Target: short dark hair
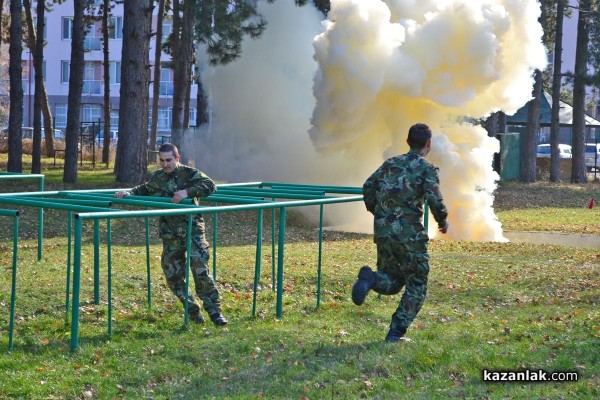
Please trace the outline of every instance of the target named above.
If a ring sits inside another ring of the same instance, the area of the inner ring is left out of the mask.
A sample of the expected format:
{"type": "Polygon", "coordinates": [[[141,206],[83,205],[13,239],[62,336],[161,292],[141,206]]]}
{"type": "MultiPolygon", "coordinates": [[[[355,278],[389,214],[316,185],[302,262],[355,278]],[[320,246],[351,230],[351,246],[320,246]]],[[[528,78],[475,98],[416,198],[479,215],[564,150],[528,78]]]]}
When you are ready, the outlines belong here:
{"type": "Polygon", "coordinates": [[[411,149],[420,149],[424,148],[427,142],[431,139],[432,135],[431,128],[430,130],[429,126],[423,123],[417,123],[410,127],[408,135],[407,141],[411,149]]]}
{"type": "Polygon", "coordinates": [[[158,153],[165,153],[172,152],[175,157],[177,157],[179,154],[178,148],[173,144],[171,143],[165,143],[161,145],[158,151],[160,152],[158,153]]]}

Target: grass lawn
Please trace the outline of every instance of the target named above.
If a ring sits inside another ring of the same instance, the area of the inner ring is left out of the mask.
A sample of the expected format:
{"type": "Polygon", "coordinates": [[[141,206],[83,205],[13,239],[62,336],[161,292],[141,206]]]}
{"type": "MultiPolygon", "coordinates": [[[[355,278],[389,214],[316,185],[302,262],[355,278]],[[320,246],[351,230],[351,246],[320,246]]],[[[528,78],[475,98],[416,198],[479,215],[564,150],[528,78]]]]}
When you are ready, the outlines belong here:
{"type": "MultiPolygon", "coordinates": [[[[105,244],[101,249],[102,280],[99,306],[93,303],[93,250],[88,226],[82,258],[82,296],[79,352],[70,354],[70,322],[65,320],[66,223],[64,212],[46,211],[43,261],[37,261],[35,211],[27,210],[21,218],[14,351],[7,352],[12,258],[12,242],[8,219],[0,218],[0,371],[0,399],[209,399],[214,398],[369,399],[598,399],[600,395],[600,249],[580,249],[557,246],[508,243],[432,241],[430,245],[431,266],[428,299],[407,336],[411,340],[392,345],[383,342],[391,316],[400,298],[370,294],[362,307],[352,305],[350,291],[360,265],[375,263],[375,247],[369,235],[326,231],[324,236],[321,308],[316,309],[317,252],[316,229],[297,215],[290,215],[286,239],[283,319],[275,319],[275,297],[271,277],[270,213],[266,211],[262,271],[256,318],[251,318],[255,247],[255,213],[219,217],[218,282],[228,326],[221,329],[210,324],[183,326],[183,309],[165,285],[160,266],[160,241],[152,230],[151,241],[152,308],[148,309],[143,224],[130,220],[114,221],[112,247],[113,291],[112,338],[107,335],[108,318],[105,244]],[[483,371],[527,370],[578,372],[578,382],[499,383],[483,382],[483,371]]],[[[591,196],[600,200],[600,186],[596,183],[586,185],[502,183],[496,195],[495,206],[506,230],[539,230],[600,235],[600,211],[586,208],[591,196]]],[[[81,170],[79,188],[116,186],[110,172],[100,168],[95,172],[81,170]]],[[[47,190],[61,189],[60,171],[48,171],[47,190]]],[[[18,190],[4,185],[0,191],[18,190]]]]}

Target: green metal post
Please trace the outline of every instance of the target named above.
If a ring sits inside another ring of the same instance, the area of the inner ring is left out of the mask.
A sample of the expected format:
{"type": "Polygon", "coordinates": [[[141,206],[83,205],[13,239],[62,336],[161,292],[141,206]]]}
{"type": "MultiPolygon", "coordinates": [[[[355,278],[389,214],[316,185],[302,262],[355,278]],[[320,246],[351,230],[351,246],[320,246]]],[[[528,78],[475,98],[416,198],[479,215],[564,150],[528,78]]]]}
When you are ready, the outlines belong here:
{"type": "Polygon", "coordinates": [[[70,299],[69,298],[70,290],[71,268],[72,246],[72,212],[68,212],[67,222],[68,226],[67,233],[67,238],[68,242],[67,247],[67,261],[66,282],[65,305],[65,324],[68,320],[68,316],[70,299]]]}
{"type": "Polygon", "coordinates": [[[111,255],[112,231],[111,219],[109,217],[107,220],[107,286],[108,308],[108,338],[112,340],[112,259],[111,255]]]}
{"type": "MultiPolygon", "coordinates": [[[[218,223],[217,221],[218,217],[218,213],[214,213],[213,216],[213,249],[212,253],[213,275],[213,279],[216,284],[217,276],[217,235],[218,223]]],[[[215,201],[214,206],[215,206],[219,205],[215,201]]]]}
{"type": "Polygon", "coordinates": [[[285,206],[280,208],[279,229],[278,245],[277,280],[277,288],[276,311],[276,318],[282,318],[282,309],[283,277],[284,272],[283,270],[284,248],[285,226],[286,210],[285,206]]]}
{"type": "Polygon", "coordinates": [[[147,297],[148,309],[151,309],[152,304],[151,293],[151,279],[150,246],[149,221],[149,217],[145,217],[145,230],[146,252],[146,256],[147,278],[147,297]]]}
{"type": "Polygon", "coordinates": [[[272,269],[271,273],[272,277],[272,290],[276,292],[276,277],[275,256],[275,251],[276,247],[275,242],[275,228],[276,214],[276,210],[274,207],[271,211],[271,263],[272,269]]]}
{"type": "Polygon", "coordinates": [[[73,272],[73,285],[72,308],[71,333],[71,352],[75,352],[78,349],[79,321],[80,287],[81,271],[82,230],[82,219],[76,217],[75,226],[75,238],[73,272]]]}
{"type": "Polygon", "coordinates": [[[192,222],[193,216],[188,214],[188,220],[186,240],[186,254],[185,277],[185,293],[184,316],[184,325],[187,327],[189,323],[189,288],[190,266],[190,258],[191,246],[192,222]]]}
{"type": "MultiPolygon", "coordinates": [[[[44,224],[44,212],[43,208],[39,208],[38,211],[38,261],[41,261],[42,257],[44,224]]],[[[42,175],[39,179],[38,188],[40,192],[44,192],[44,176],[42,175]]]]}
{"type": "Polygon", "coordinates": [[[256,313],[257,290],[260,279],[261,264],[262,252],[262,244],[263,222],[263,210],[259,208],[257,216],[257,229],[256,250],[255,269],[255,273],[253,289],[253,300],[252,317],[255,317],[256,313]]]}
{"type": "Polygon", "coordinates": [[[320,207],[319,230],[319,234],[318,257],[318,263],[317,286],[317,308],[321,307],[320,306],[321,296],[321,288],[322,266],[322,252],[323,230],[323,211],[324,207],[321,203],[320,207]]]}
{"type": "Polygon", "coordinates": [[[100,243],[99,234],[99,220],[95,218],[94,223],[94,304],[99,305],[100,291],[99,285],[100,287],[99,258],[100,258],[99,251],[99,241],[100,243]]]}
{"type": "Polygon", "coordinates": [[[429,208],[427,203],[425,203],[424,210],[424,224],[425,232],[427,232],[429,221],[429,208]]]}
{"type": "Polygon", "coordinates": [[[13,248],[12,271],[11,298],[10,312],[9,331],[9,341],[8,350],[12,352],[13,346],[14,324],[15,315],[16,295],[16,283],[17,269],[18,247],[18,238],[19,216],[19,212],[15,210],[13,221],[13,248]]]}

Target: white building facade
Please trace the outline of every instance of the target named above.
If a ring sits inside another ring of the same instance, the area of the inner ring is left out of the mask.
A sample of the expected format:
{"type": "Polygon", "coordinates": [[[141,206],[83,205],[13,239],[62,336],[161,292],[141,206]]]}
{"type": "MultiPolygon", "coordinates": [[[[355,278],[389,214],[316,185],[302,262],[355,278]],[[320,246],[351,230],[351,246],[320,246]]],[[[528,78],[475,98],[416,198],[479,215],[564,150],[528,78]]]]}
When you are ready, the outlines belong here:
{"type": "MultiPolygon", "coordinates": [[[[72,0],[68,0],[63,3],[54,5],[52,11],[46,13],[44,39],[46,43],[44,50],[43,74],[50,107],[56,129],[65,129],[67,120],[69,80],[71,51],[72,21],[74,12],[72,0]]],[[[82,104],[80,112],[82,123],[103,122],[104,88],[102,22],[96,20],[90,28],[84,41],[85,53],[85,68],[82,95],[82,104]]],[[[110,84],[111,130],[117,130],[119,118],[119,98],[121,78],[121,59],[123,40],[123,4],[118,4],[112,9],[109,21],[109,78],[110,84]]],[[[160,86],[158,116],[158,134],[168,135],[171,129],[173,89],[173,71],[168,66],[171,56],[163,52],[161,56],[160,86]]],[[[33,62],[29,49],[25,47],[22,55],[23,69],[24,111],[23,126],[33,126],[33,97],[35,92],[33,62]]],[[[193,84],[191,92],[190,113],[190,125],[195,125],[196,117],[196,99],[197,85],[193,84]]],[[[156,36],[151,37],[149,57],[151,68],[151,80],[154,75],[155,62],[156,36]]],[[[163,44],[171,31],[172,23],[170,17],[163,20],[163,44]]],[[[156,32],[157,20],[157,8],[153,14],[152,30],[156,32]]],[[[150,100],[149,109],[151,113],[153,93],[152,83],[149,88],[150,100]]],[[[95,6],[99,7],[103,0],[94,0],[95,6]]]]}

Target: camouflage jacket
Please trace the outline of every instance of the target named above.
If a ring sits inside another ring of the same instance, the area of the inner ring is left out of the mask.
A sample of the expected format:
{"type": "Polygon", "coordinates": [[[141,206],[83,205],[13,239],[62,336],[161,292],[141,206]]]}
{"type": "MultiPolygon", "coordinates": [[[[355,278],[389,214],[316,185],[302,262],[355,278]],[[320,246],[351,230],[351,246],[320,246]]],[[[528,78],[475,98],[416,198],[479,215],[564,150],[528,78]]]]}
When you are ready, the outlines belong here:
{"type": "Polygon", "coordinates": [[[447,211],[439,187],[439,181],[438,170],[417,151],[412,150],[405,154],[389,158],[366,180],[363,186],[364,200],[367,210],[374,214],[374,231],[375,239],[388,238],[402,243],[418,240],[427,240],[428,236],[421,222],[423,214],[423,205],[426,200],[440,228],[446,225],[447,211]]]}
{"type": "MultiPolygon", "coordinates": [[[[192,197],[195,204],[199,205],[199,198],[208,196],[216,191],[216,187],[213,181],[205,174],[194,168],[180,164],[172,173],[168,174],[161,169],[152,174],[148,182],[134,187],[130,192],[135,195],[168,197],[172,198],[175,192],[186,188],[188,192],[188,197],[192,197]]],[[[160,228],[159,229],[160,237],[164,239],[185,239],[187,231],[187,216],[184,215],[180,216],[164,216],[159,219],[160,228]]],[[[200,234],[204,234],[204,220],[200,214],[196,214],[193,219],[193,223],[192,230],[194,235],[200,234]]]]}

